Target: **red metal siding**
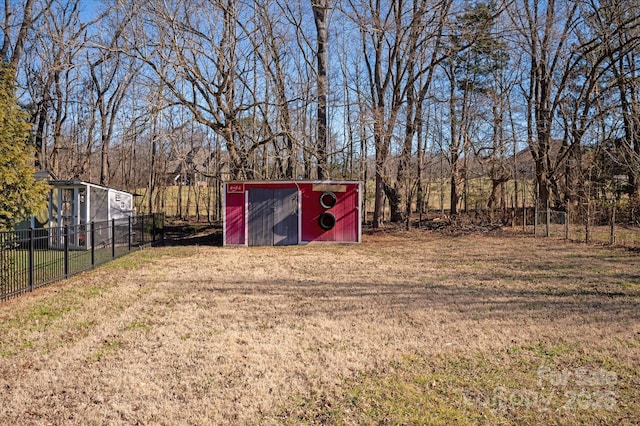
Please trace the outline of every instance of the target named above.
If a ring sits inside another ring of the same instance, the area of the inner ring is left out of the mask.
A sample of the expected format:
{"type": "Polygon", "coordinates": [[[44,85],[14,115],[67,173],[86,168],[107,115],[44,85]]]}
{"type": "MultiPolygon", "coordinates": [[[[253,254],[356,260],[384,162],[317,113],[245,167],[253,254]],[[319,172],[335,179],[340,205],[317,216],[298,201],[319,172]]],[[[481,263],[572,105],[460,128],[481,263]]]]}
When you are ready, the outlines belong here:
{"type": "Polygon", "coordinates": [[[244,211],[245,197],[244,193],[229,193],[227,189],[225,201],[225,244],[245,244],[245,213],[244,211]]]}
{"type": "Polygon", "coordinates": [[[308,182],[257,182],[227,183],[226,187],[225,215],[225,244],[245,244],[246,237],[245,218],[245,193],[253,188],[277,189],[282,188],[297,188],[300,194],[301,201],[300,222],[301,231],[300,238],[301,242],[360,242],[360,216],[359,207],[360,201],[359,186],[357,182],[308,182]],[[331,230],[323,230],[318,221],[320,216],[323,212],[329,212],[336,218],[335,225],[331,230]],[[320,202],[320,198],[325,190],[333,192],[337,198],[334,206],[330,208],[324,208],[320,202]]]}
{"type": "Polygon", "coordinates": [[[352,184],[346,185],[346,192],[334,192],[337,199],[335,206],[328,209],[323,208],[319,201],[323,191],[313,191],[313,184],[306,184],[303,186],[302,203],[302,241],[358,242],[359,220],[359,214],[358,209],[359,199],[358,188],[357,184],[352,184]],[[334,215],[336,223],[333,229],[329,230],[323,230],[318,223],[319,216],[326,211],[334,215]]]}

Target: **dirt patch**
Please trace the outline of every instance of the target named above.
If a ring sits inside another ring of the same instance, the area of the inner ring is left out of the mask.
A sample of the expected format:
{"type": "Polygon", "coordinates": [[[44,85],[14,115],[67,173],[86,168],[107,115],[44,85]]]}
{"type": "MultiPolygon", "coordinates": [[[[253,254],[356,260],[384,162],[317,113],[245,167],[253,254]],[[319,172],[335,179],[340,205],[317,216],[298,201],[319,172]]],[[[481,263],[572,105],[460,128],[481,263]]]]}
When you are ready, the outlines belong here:
{"type": "Polygon", "coordinates": [[[197,246],[201,245],[210,246],[222,246],[222,226],[218,223],[206,223],[179,221],[167,221],[164,226],[164,236],[163,245],[168,246],[197,246]]]}
{"type": "Polygon", "coordinates": [[[640,263],[634,253],[530,238],[480,235],[448,237],[438,233],[414,231],[366,234],[362,245],[316,245],[285,247],[216,247],[208,245],[151,248],[120,259],[102,268],[0,306],[0,403],[3,408],[0,418],[4,424],[63,423],[215,424],[346,423],[438,423],[425,417],[410,417],[412,412],[442,414],[441,420],[470,420],[485,415],[485,406],[465,404],[464,398],[497,386],[517,389],[513,377],[535,392],[540,367],[553,372],[580,368],[614,374],[618,381],[610,388],[596,390],[614,392],[614,408],[540,412],[518,405],[488,418],[504,422],[579,422],[592,420],[618,424],[639,410],[637,395],[640,359],[640,263]],[[413,395],[417,398],[404,402],[400,395],[413,395]]]}

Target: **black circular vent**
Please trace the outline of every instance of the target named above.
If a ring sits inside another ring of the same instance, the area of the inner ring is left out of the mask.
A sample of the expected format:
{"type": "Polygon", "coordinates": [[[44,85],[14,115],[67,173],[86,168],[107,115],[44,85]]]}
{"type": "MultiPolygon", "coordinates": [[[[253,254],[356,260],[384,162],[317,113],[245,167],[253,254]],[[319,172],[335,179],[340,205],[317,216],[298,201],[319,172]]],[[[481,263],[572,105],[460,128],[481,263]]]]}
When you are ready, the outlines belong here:
{"type": "Polygon", "coordinates": [[[331,213],[327,212],[323,212],[319,217],[318,222],[320,227],[325,230],[330,230],[334,227],[336,223],[336,219],[334,215],[331,213]]]}

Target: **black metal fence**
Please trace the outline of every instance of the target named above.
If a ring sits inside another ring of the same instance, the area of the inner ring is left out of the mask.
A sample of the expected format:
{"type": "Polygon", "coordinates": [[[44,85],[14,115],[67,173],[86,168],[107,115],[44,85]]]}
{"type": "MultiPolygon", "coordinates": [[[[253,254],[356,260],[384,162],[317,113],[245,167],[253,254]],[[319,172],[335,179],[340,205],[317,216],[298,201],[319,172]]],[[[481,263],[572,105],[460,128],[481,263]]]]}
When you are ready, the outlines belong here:
{"type": "Polygon", "coordinates": [[[0,300],[5,300],[99,265],[144,246],[163,240],[164,214],[135,216],[106,222],[95,222],[87,225],[69,226],[58,228],[50,228],[19,230],[8,232],[0,232],[0,300]]]}

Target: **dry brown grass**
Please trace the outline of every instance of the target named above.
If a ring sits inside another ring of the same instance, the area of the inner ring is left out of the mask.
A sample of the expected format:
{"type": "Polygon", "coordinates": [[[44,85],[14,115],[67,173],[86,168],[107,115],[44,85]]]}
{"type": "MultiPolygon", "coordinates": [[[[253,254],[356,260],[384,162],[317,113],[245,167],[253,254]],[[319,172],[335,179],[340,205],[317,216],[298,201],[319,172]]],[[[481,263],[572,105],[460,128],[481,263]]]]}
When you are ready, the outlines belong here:
{"type": "Polygon", "coordinates": [[[503,235],[447,237],[434,233],[414,231],[366,235],[362,245],[316,245],[274,248],[164,247],[137,252],[101,268],[0,306],[0,424],[221,424],[340,423],[344,424],[551,423],[635,423],[640,409],[640,263],[636,254],[606,248],[503,235]],[[601,372],[614,381],[595,380],[601,372]],[[580,382],[582,372],[593,380],[580,382]]]}

